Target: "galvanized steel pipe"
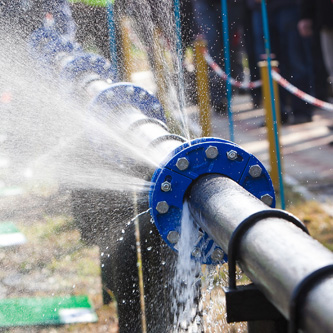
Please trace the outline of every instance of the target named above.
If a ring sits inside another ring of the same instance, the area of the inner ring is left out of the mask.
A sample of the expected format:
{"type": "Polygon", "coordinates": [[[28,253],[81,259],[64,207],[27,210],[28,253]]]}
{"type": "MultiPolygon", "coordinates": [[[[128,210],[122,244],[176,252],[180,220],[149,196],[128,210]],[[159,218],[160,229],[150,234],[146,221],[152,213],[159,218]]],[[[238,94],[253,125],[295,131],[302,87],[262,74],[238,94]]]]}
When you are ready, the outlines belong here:
{"type": "MultiPolygon", "coordinates": [[[[266,218],[256,224],[246,232],[240,244],[239,253],[239,264],[244,272],[288,320],[289,318],[289,309],[291,294],[300,281],[315,270],[333,263],[333,253],[327,249],[300,229],[288,221],[278,218],[266,218]]],[[[190,209],[200,227],[207,232],[222,249],[227,252],[230,238],[235,229],[244,219],[257,212],[268,209],[266,205],[229,178],[214,174],[209,174],[198,179],[191,188],[188,198],[190,209]]],[[[333,332],[333,274],[324,279],[314,288],[309,293],[303,306],[300,327],[304,332],[333,332]]]]}

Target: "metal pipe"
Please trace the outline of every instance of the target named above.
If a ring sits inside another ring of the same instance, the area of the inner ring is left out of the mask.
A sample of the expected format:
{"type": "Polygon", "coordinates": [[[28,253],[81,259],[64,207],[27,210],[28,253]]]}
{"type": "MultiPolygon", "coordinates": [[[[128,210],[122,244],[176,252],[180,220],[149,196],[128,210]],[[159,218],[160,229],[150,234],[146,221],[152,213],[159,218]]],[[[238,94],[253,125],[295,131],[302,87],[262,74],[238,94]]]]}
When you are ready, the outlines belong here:
{"type": "MultiPolygon", "coordinates": [[[[243,237],[239,249],[239,264],[243,271],[278,309],[288,319],[291,294],[294,289],[307,275],[320,268],[333,263],[333,253],[291,223],[285,220],[276,218],[267,218],[254,225],[243,237]]],[[[222,249],[227,252],[230,238],[235,229],[244,219],[257,212],[267,209],[267,206],[229,178],[219,175],[209,174],[198,179],[191,188],[188,197],[190,209],[200,227],[207,232],[222,249]]],[[[300,324],[300,328],[305,332],[333,332],[332,306],[333,302],[333,274],[328,278],[324,279],[309,293],[304,305],[300,324]]]]}

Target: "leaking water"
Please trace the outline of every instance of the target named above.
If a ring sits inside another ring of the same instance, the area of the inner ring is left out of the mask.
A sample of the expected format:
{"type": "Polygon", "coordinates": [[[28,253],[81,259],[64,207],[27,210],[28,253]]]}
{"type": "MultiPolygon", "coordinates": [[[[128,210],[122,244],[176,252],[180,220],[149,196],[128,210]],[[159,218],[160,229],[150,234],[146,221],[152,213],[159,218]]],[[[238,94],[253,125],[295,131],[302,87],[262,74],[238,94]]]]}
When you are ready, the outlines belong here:
{"type": "Polygon", "coordinates": [[[173,284],[174,291],[176,295],[173,306],[175,332],[179,332],[181,330],[189,329],[193,332],[200,332],[201,323],[200,308],[201,306],[198,293],[201,286],[201,267],[200,263],[191,259],[191,256],[198,233],[198,229],[195,225],[192,217],[191,217],[187,203],[184,203],[181,224],[181,236],[178,244],[178,256],[173,284]]]}
{"type": "MultiPolygon", "coordinates": [[[[131,167],[132,163],[141,165],[146,170],[152,171],[158,167],[161,157],[170,151],[164,151],[158,156],[147,154],[144,143],[141,139],[125,132],[126,126],[120,114],[125,110],[115,110],[106,117],[99,119],[87,113],[87,100],[73,88],[72,83],[67,83],[47,69],[42,68],[31,59],[21,38],[3,31],[0,35],[0,67],[2,71],[0,82],[0,107],[1,138],[0,165],[7,166],[0,171],[5,186],[19,185],[29,190],[41,191],[46,187],[60,187],[70,190],[93,190],[140,191],[146,193],[152,185],[146,173],[131,167]],[[86,132],[87,127],[93,134],[96,145],[92,145],[86,132]],[[103,148],[99,147],[98,142],[103,142],[103,148]],[[113,115],[118,112],[119,118],[113,115]]],[[[188,123],[184,110],[183,82],[177,81],[181,67],[181,60],[177,57],[172,2],[161,2],[162,10],[157,10],[159,20],[164,31],[156,32],[150,8],[146,0],[133,2],[129,9],[134,17],[141,19],[133,24],[138,29],[137,33],[143,40],[148,54],[153,54],[158,63],[150,59],[152,68],[157,76],[164,72],[164,85],[159,95],[168,115],[169,128],[190,139],[188,123]],[[165,50],[156,43],[156,33],[160,35],[168,47],[169,58],[165,56],[165,50]]],[[[199,332],[202,326],[199,294],[201,279],[201,269],[200,264],[190,259],[197,233],[196,228],[185,203],[183,212],[181,236],[179,244],[179,254],[173,284],[173,321],[175,333],[186,329],[192,332],[199,332]]],[[[131,220],[126,217],[138,214],[129,210],[122,224],[109,226],[113,231],[118,242],[123,242],[131,220]]],[[[113,203],[115,216],[132,198],[121,198],[120,194],[113,203]]],[[[114,249],[111,245],[101,249],[101,258],[108,258],[114,249]]],[[[138,196],[139,203],[147,199],[143,196],[138,196]]],[[[101,202],[97,206],[104,208],[101,202]]],[[[71,283],[72,288],[78,284],[71,283]]],[[[147,250],[152,251],[150,245],[147,250]]]]}

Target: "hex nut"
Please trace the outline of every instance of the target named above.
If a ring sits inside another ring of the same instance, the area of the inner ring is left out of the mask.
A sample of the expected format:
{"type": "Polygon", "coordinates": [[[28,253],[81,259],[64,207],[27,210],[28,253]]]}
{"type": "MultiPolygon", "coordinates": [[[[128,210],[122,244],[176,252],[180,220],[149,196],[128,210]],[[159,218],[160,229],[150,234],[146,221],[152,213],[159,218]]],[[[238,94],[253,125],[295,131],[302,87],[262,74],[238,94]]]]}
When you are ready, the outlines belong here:
{"type": "Polygon", "coordinates": [[[181,171],[182,171],[186,170],[189,166],[189,160],[188,162],[187,158],[183,157],[182,158],[178,158],[177,162],[176,163],[177,168],[181,171]]]}
{"type": "Polygon", "coordinates": [[[209,146],[205,151],[206,157],[209,159],[215,159],[218,155],[219,154],[218,149],[216,146],[209,146]]]}
{"type": "Polygon", "coordinates": [[[161,190],[164,192],[169,192],[171,189],[171,183],[167,181],[166,181],[162,183],[161,186],[161,190]]]}
{"type": "Polygon", "coordinates": [[[134,87],[132,86],[128,86],[126,89],[127,94],[129,95],[133,95],[134,93],[134,87]]]}
{"type": "Polygon", "coordinates": [[[139,95],[139,97],[141,100],[145,99],[147,94],[146,93],[145,91],[141,91],[139,95]]]}
{"type": "Polygon", "coordinates": [[[169,208],[169,206],[167,202],[165,201],[161,201],[159,202],[158,202],[156,206],[156,210],[161,214],[164,214],[168,212],[169,208]]]}
{"type": "Polygon", "coordinates": [[[170,243],[175,244],[179,241],[180,236],[178,232],[176,231],[170,231],[167,236],[167,239],[170,243]]]}
{"type": "Polygon", "coordinates": [[[192,253],[191,253],[194,258],[200,258],[201,256],[201,251],[200,249],[196,247],[196,248],[193,249],[192,253]]]}
{"type": "Polygon", "coordinates": [[[230,160],[236,160],[238,158],[238,154],[235,150],[231,150],[227,152],[227,158],[230,160]]]}
{"type": "Polygon", "coordinates": [[[254,178],[256,178],[260,177],[260,176],[262,172],[262,168],[257,164],[256,165],[252,165],[249,170],[249,174],[254,178]]]}
{"type": "Polygon", "coordinates": [[[265,194],[260,197],[260,198],[262,202],[269,206],[271,206],[273,202],[273,198],[272,196],[268,194],[265,194]]]}
{"type": "Polygon", "coordinates": [[[224,257],[224,253],[221,249],[217,248],[213,251],[213,252],[211,256],[211,258],[214,262],[218,262],[222,261],[224,257]]]}
{"type": "Polygon", "coordinates": [[[154,105],[153,103],[152,109],[155,111],[159,111],[161,108],[160,104],[155,103],[154,105]]]}

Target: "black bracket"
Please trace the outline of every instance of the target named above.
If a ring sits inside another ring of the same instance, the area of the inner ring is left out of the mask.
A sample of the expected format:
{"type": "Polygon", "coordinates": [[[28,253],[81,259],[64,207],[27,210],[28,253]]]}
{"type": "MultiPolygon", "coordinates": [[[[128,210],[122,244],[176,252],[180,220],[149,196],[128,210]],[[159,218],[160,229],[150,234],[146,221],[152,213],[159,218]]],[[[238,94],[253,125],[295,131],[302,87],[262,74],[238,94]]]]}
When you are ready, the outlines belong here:
{"type": "Polygon", "coordinates": [[[295,288],[291,296],[290,306],[289,313],[290,314],[288,332],[291,333],[296,333],[298,330],[299,322],[301,311],[302,305],[304,304],[306,297],[313,287],[317,285],[320,281],[328,276],[333,274],[333,264],[331,265],[325,266],[311,273],[302,280],[295,288]]]}
{"type": "Polygon", "coordinates": [[[242,221],[234,231],[230,239],[228,249],[229,281],[229,287],[224,289],[226,296],[227,322],[252,321],[270,320],[275,321],[285,320],[281,313],[276,308],[254,284],[250,284],[245,286],[236,286],[236,261],[238,257],[239,244],[243,236],[253,225],[262,220],[268,218],[282,218],[294,224],[305,232],[308,233],[307,229],[301,221],[291,214],[281,210],[274,209],[270,209],[255,213],[242,221]]]}

